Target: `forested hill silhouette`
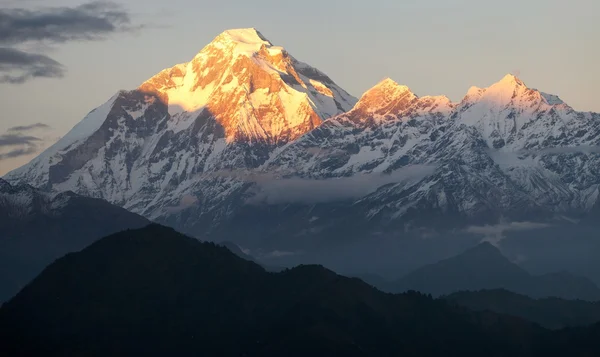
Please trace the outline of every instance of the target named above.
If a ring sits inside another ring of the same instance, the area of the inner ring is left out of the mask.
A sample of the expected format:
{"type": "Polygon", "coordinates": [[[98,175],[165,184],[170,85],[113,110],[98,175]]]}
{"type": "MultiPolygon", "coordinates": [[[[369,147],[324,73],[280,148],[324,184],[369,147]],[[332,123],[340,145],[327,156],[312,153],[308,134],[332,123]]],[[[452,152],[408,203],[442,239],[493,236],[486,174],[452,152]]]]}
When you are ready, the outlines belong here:
{"type": "Polygon", "coordinates": [[[98,239],[128,228],[139,228],[147,225],[151,222],[138,215],[100,199],[81,196],[70,192],[51,194],[26,184],[12,185],[0,178],[0,303],[7,300],[13,296],[52,262],[70,252],[79,251],[98,239]]]}
{"type": "Polygon", "coordinates": [[[236,256],[224,247],[198,241],[161,226],[151,225],[143,229],[126,231],[106,237],[78,253],[71,253],[53,263],[15,297],[0,308],[0,355],[7,356],[204,356],[438,356],[545,356],[558,355],[583,356],[600,354],[597,342],[599,328],[552,332],[520,319],[488,312],[474,313],[444,301],[413,292],[397,295],[383,293],[358,279],[345,278],[319,266],[302,266],[279,273],[268,273],[259,265],[236,256]]]}

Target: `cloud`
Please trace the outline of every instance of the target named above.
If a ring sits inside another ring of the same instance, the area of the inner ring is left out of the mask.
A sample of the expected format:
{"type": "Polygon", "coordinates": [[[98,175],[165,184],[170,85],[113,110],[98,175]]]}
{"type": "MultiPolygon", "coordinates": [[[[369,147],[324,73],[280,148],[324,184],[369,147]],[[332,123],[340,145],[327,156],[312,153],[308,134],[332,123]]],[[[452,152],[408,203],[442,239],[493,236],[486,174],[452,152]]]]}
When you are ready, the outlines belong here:
{"type": "Polygon", "coordinates": [[[600,146],[590,145],[581,145],[579,146],[551,147],[550,148],[538,149],[529,150],[525,149],[512,152],[504,152],[497,150],[491,148],[487,149],[490,154],[499,154],[504,156],[508,159],[518,159],[518,155],[533,155],[556,154],[587,153],[585,154],[594,153],[600,153],[600,146]]]}
{"type": "Polygon", "coordinates": [[[504,232],[524,231],[540,229],[550,227],[550,225],[545,223],[531,222],[524,221],[522,222],[502,222],[495,225],[471,226],[466,229],[466,232],[470,233],[484,235],[482,242],[488,242],[494,245],[496,245],[505,238],[504,232]]]}
{"type": "Polygon", "coordinates": [[[7,130],[7,132],[21,132],[28,131],[36,129],[42,129],[46,130],[52,128],[48,125],[43,123],[36,123],[32,124],[23,126],[18,126],[12,127],[7,130]]]}
{"type": "Polygon", "coordinates": [[[275,250],[264,255],[267,257],[277,258],[289,256],[293,256],[298,254],[300,254],[296,252],[284,251],[275,250]]]}
{"type": "Polygon", "coordinates": [[[296,177],[286,178],[278,177],[271,173],[243,172],[222,172],[214,174],[217,176],[234,178],[248,182],[257,183],[257,193],[246,202],[250,204],[256,204],[265,203],[270,204],[293,203],[302,203],[309,204],[357,199],[365,196],[375,191],[380,187],[389,184],[407,183],[424,178],[434,172],[436,166],[424,165],[414,165],[399,169],[390,174],[375,173],[369,174],[356,174],[350,177],[322,179],[313,179],[296,177]]]}
{"type": "Polygon", "coordinates": [[[18,134],[4,134],[0,136],[0,148],[9,146],[30,145],[36,145],[41,139],[37,137],[31,136],[26,136],[18,134]]]}
{"type": "Polygon", "coordinates": [[[198,203],[198,199],[194,196],[190,195],[184,195],[180,200],[178,205],[174,206],[166,207],[166,210],[170,213],[176,213],[184,210],[197,204],[198,203]]]}
{"type": "Polygon", "coordinates": [[[129,32],[144,27],[140,25],[133,25],[129,12],[119,5],[111,1],[97,0],[73,7],[42,7],[34,9],[12,8],[0,9],[0,45],[5,47],[0,47],[0,83],[20,84],[34,78],[59,78],[64,77],[66,70],[62,64],[44,54],[27,52],[22,49],[33,42],[42,48],[46,44],[59,44],[72,41],[92,41],[106,39],[110,34],[129,32]]]}
{"type": "Polygon", "coordinates": [[[302,255],[306,254],[302,251],[289,251],[281,250],[265,251],[262,249],[252,250],[239,247],[244,254],[251,256],[261,261],[277,259],[281,258],[302,255]]]}
{"type": "Polygon", "coordinates": [[[552,154],[575,153],[600,153],[600,146],[577,146],[573,147],[559,147],[543,149],[537,152],[543,154],[552,154]]]}
{"type": "Polygon", "coordinates": [[[93,1],[74,7],[47,7],[34,10],[14,8],[10,9],[0,9],[0,43],[12,45],[30,41],[47,41],[57,43],[79,40],[96,40],[103,39],[107,35],[118,32],[134,30],[129,13],[119,5],[111,1],[93,1]]]}
{"type": "Polygon", "coordinates": [[[36,136],[22,134],[25,132],[36,130],[47,130],[51,127],[42,123],[35,123],[35,124],[20,126],[10,127],[5,134],[0,135],[0,160],[9,159],[33,154],[39,151],[41,145],[46,140],[36,136]]]}
{"type": "Polygon", "coordinates": [[[32,146],[24,148],[12,150],[6,153],[0,153],[0,160],[19,157],[28,155],[33,154],[37,152],[37,146],[32,146]]]}
{"type": "Polygon", "coordinates": [[[18,84],[23,83],[32,78],[59,78],[63,77],[65,73],[65,69],[61,64],[47,56],[40,54],[34,54],[11,48],[4,48],[0,47],[0,83],[7,83],[18,84]]]}

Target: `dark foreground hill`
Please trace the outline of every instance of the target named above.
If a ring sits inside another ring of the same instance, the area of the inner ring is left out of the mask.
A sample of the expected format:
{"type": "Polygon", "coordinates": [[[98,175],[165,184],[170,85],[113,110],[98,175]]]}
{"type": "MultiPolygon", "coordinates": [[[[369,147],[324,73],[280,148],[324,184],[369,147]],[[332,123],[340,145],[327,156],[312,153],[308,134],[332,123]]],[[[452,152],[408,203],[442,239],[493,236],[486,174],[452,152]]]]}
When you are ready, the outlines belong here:
{"type": "Polygon", "coordinates": [[[413,292],[397,295],[383,293],[356,279],[345,278],[319,266],[303,266],[278,273],[269,273],[256,264],[238,257],[225,248],[186,237],[162,226],[152,225],[142,229],[125,231],[100,240],[78,253],[71,253],[49,266],[30,284],[0,309],[0,335],[4,340],[0,347],[2,356],[292,356],[539,356],[591,356],[600,354],[600,327],[553,332],[520,319],[488,312],[474,313],[449,303],[413,292]]]}
{"type": "Polygon", "coordinates": [[[78,251],[100,238],[129,228],[140,228],[150,223],[147,219],[99,199],[85,197],[69,192],[50,194],[28,185],[11,185],[0,178],[0,302],[8,300],[52,262],[70,252],[78,251]]]}

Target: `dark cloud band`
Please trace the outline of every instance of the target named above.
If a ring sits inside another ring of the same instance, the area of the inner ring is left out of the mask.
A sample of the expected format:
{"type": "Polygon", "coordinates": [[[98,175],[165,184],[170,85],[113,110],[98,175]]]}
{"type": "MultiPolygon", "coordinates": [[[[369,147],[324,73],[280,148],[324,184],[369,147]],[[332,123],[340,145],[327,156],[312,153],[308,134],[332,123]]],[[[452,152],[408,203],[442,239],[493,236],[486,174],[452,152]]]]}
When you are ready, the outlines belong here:
{"type": "Polygon", "coordinates": [[[40,54],[35,54],[29,53],[12,48],[4,48],[0,47],[0,83],[22,83],[32,78],[58,78],[63,77],[65,73],[65,69],[61,64],[47,56],[40,54]]]}
{"type": "Polygon", "coordinates": [[[142,26],[132,26],[130,14],[119,5],[111,1],[97,0],[73,7],[44,7],[33,10],[20,8],[0,8],[0,47],[0,64],[0,83],[20,84],[34,78],[59,78],[64,76],[66,70],[64,66],[46,55],[26,52],[19,49],[19,45],[33,42],[49,44],[57,44],[72,41],[84,41],[101,40],[111,34],[135,30],[142,26]]]}
{"type": "Polygon", "coordinates": [[[48,125],[43,123],[36,123],[32,124],[23,126],[18,126],[12,127],[7,130],[7,132],[11,133],[12,132],[23,132],[32,130],[37,129],[48,129],[52,128],[48,125]]]}
{"type": "Polygon", "coordinates": [[[38,10],[16,9],[0,9],[0,43],[11,45],[18,44],[29,41],[49,41],[58,43],[77,40],[93,40],[102,39],[106,35],[117,32],[132,30],[130,17],[128,13],[118,5],[110,1],[93,1],[82,5],[70,8],[66,7],[43,8],[38,10]]]}
{"type": "Polygon", "coordinates": [[[31,136],[27,136],[15,134],[5,134],[0,136],[0,148],[5,147],[13,146],[28,145],[35,145],[42,140],[37,137],[31,136]]]}
{"type": "Polygon", "coordinates": [[[25,133],[35,130],[41,130],[45,131],[51,129],[49,125],[42,123],[34,123],[34,124],[11,127],[4,134],[0,134],[0,161],[2,160],[20,157],[30,155],[38,152],[45,139],[30,135],[26,135],[25,133]]]}
{"type": "Polygon", "coordinates": [[[0,160],[19,157],[28,155],[33,154],[37,152],[37,147],[31,146],[33,147],[30,147],[18,149],[13,150],[6,153],[0,153],[0,160]]]}

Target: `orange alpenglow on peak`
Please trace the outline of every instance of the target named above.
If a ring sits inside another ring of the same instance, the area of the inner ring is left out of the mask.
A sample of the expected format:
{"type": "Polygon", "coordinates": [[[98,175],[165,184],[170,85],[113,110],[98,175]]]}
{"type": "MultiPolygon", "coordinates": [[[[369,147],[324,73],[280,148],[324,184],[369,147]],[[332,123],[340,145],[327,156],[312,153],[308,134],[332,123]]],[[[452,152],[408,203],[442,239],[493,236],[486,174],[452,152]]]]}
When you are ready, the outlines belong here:
{"type": "Polygon", "coordinates": [[[220,34],[217,38],[227,36],[233,41],[243,43],[249,43],[271,44],[271,42],[267,39],[255,28],[241,28],[239,29],[233,29],[227,30],[220,34]]]}
{"type": "Polygon", "coordinates": [[[500,83],[519,84],[520,85],[524,84],[518,77],[510,73],[506,75],[500,80],[500,83]]]}
{"type": "Polygon", "coordinates": [[[357,114],[363,115],[372,114],[384,115],[390,113],[395,113],[399,112],[410,103],[413,99],[417,98],[410,90],[407,86],[401,85],[389,78],[386,78],[363,94],[353,111],[357,114]]]}
{"type": "Polygon", "coordinates": [[[504,89],[511,90],[518,87],[526,87],[525,83],[522,81],[517,77],[512,74],[507,74],[499,81],[495,83],[487,89],[495,88],[498,89],[504,89]]]}
{"type": "Polygon", "coordinates": [[[367,93],[373,90],[378,90],[382,91],[385,90],[392,91],[398,93],[409,91],[410,91],[410,88],[404,85],[400,85],[395,81],[388,77],[384,79],[377,84],[367,92],[367,93]]]}
{"type": "Polygon", "coordinates": [[[157,95],[168,106],[169,114],[178,121],[192,113],[209,112],[223,128],[228,142],[240,140],[279,143],[294,139],[319,125],[323,120],[351,109],[357,101],[320,71],[296,59],[281,47],[272,45],[260,32],[253,28],[229,30],[222,32],[190,61],[164,70],[141,85],[139,90],[157,95]]]}

